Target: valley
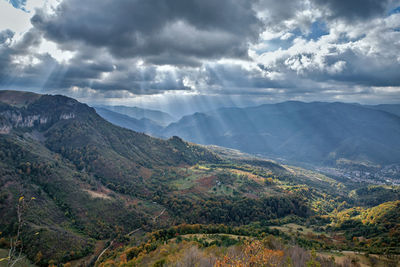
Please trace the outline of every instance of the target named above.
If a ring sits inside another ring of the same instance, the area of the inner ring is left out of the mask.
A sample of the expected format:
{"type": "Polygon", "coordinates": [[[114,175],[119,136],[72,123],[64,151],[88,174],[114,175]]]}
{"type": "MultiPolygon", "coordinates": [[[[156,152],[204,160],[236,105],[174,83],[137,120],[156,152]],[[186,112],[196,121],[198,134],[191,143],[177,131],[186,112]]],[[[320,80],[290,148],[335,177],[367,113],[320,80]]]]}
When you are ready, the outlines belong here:
{"type": "Polygon", "coordinates": [[[400,267],[400,0],[116,0],[0,0],[0,267],[400,267]]]}
{"type": "Polygon", "coordinates": [[[276,160],[283,164],[304,166],[308,168],[322,168],[334,175],[358,179],[363,172],[362,179],[384,183],[388,180],[397,179],[400,159],[399,149],[400,119],[398,115],[399,105],[366,105],[342,103],[315,102],[307,103],[295,101],[289,101],[281,103],[242,108],[222,108],[206,112],[187,115],[164,127],[153,123],[137,122],[135,118],[116,113],[104,115],[107,120],[117,125],[163,138],[168,138],[175,135],[192,142],[205,145],[214,145],[237,150],[262,157],[276,160]]]}
{"type": "MultiPolygon", "coordinates": [[[[325,168],[317,171],[288,164],[282,164],[235,150],[216,146],[204,146],[188,142],[176,136],[166,139],[160,139],[113,125],[99,116],[94,109],[73,99],[62,96],[40,95],[11,91],[0,92],[0,128],[8,130],[0,135],[0,233],[0,245],[4,252],[12,245],[9,240],[15,240],[31,264],[39,266],[57,265],[62,266],[189,266],[187,262],[202,262],[203,266],[231,266],[242,260],[252,261],[267,260],[283,266],[300,266],[317,262],[326,266],[351,266],[366,261],[355,255],[363,255],[373,262],[385,262],[394,265],[400,252],[400,220],[400,187],[393,183],[361,182],[329,174],[325,168]],[[264,258],[260,259],[254,251],[259,251],[264,258]],[[349,256],[346,251],[357,252],[349,256]]],[[[384,172],[396,174],[395,164],[384,172]]]]}
{"type": "Polygon", "coordinates": [[[400,179],[399,175],[400,171],[400,165],[394,164],[379,168],[374,168],[366,170],[359,169],[355,168],[347,168],[339,169],[341,168],[318,167],[314,169],[317,171],[332,176],[337,177],[341,179],[348,179],[348,180],[360,183],[366,183],[384,185],[384,184],[393,185],[400,185],[400,179]]]}

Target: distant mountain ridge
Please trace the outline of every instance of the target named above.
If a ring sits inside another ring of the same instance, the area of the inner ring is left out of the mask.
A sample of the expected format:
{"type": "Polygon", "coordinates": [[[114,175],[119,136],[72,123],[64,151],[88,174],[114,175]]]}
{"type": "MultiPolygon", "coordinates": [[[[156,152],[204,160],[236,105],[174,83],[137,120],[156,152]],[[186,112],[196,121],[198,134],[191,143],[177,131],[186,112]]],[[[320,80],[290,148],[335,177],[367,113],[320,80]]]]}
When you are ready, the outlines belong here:
{"type": "Polygon", "coordinates": [[[139,120],[145,118],[153,121],[160,125],[165,126],[176,120],[174,117],[167,113],[162,111],[142,108],[137,107],[119,106],[100,105],[98,106],[94,106],[96,107],[105,109],[125,115],[139,120]]]}
{"type": "Polygon", "coordinates": [[[338,159],[346,159],[359,162],[369,162],[377,164],[400,163],[400,117],[395,114],[399,105],[392,105],[366,106],[355,104],[315,102],[309,103],[290,101],[276,104],[267,104],[255,107],[241,108],[222,108],[215,111],[204,113],[196,113],[182,118],[178,121],[171,124],[163,130],[163,137],[177,135],[187,140],[202,144],[212,144],[237,149],[249,153],[266,155],[275,158],[282,158],[294,162],[304,162],[316,164],[335,164],[338,159]]]}
{"type": "Polygon", "coordinates": [[[132,117],[116,112],[114,112],[105,108],[95,107],[96,112],[102,117],[108,121],[116,125],[132,130],[148,134],[155,136],[157,137],[163,128],[161,125],[147,118],[136,119],[132,117]]]}
{"type": "Polygon", "coordinates": [[[400,116],[400,104],[381,104],[379,105],[367,105],[366,107],[373,109],[379,110],[394,114],[395,115],[400,116]]]}
{"type": "Polygon", "coordinates": [[[116,113],[112,114],[103,110],[98,110],[99,114],[111,122],[119,126],[160,137],[166,138],[176,135],[193,142],[208,145],[217,145],[240,150],[247,153],[258,154],[278,159],[288,160],[293,163],[309,163],[319,165],[334,165],[338,162],[348,162],[386,165],[400,162],[399,123],[400,105],[392,104],[370,105],[318,102],[307,103],[296,101],[289,101],[276,104],[265,104],[260,106],[243,108],[222,108],[212,111],[184,116],[180,120],[163,127],[147,120],[137,121],[133,118],[121,117],[116,113]]]}

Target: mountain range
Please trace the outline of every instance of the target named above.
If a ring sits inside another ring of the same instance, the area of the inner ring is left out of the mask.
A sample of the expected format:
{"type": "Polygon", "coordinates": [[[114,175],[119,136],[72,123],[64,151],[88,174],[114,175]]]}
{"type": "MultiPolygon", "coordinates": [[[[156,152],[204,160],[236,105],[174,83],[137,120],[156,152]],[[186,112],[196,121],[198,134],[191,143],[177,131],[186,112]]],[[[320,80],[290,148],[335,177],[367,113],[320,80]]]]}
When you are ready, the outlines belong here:
{"type": "Polygon", "coordinates": [[[108,121],[116,125],[139,132],[157,136],[162,130],[164,126],[146,117],[140,118],[142,119],[137,119],[133,117],[109,110],[108,108],[95,107],[96,112],[102,117],[108,121]]]}
{"type": "MultiPolygon", "coordinates": [[[[0,256],[12,246],[9,240],[15,240],[18,247],[32,264],[39,266],[70,264],[74,266],[112,266],[129,261],[131,265],[148,266],[142,257],[150,257],[150,262],[160,260],[151,252],[169,242],[172,251],[183,238],[195,247],[220,246],[230,247],[245,239],[263,238],[268,233],[308,249],[313,248],[339,250],[366,250],[376,253],[399,253],[398,241],[400,225],[398,214],[400,191],[398,187],[354,183],[350,180],[339,181],[324,175],[297,167],[282,165],[235,150],[213,146],[203,146],[188,142],[176,136],[166,139],[156,138],[114,125],[97,114],[96,110],[71,98],[59,95],[41,95],[27,92],[0,91],[0,215],[0,256]],[[283,225],[295,225],[297,230],[286,232],[283,225]],[[368,238],[369,243],[357,242],[359,236],[368,238]],[[315,227],[302,233],[301,227],[315,227]],[[326,231],[322,235],[313,231],[326,231]]],[[[226,123],[237,126],[236,131],[255,130],[259,128],[244,129],[233,122],[244,118],[240,109],[224,109],[208,114],[194,114],[195,118],[203,118],[212,133],[219,133],[221,124],[208,124],[210,118],[223,111],[238,116],[226,123]]],[[[382,111],[371,110],[371,119],[376,119],[376,124],[391,125],[398,120],[396,116],[382,111]]],[[[292,112],[304,111],[305,103],[285,103],[292,112]]],[[[331,121],[335,109],[325,111],[326,119],[331,121]]],[[[362,111],[356,118],[363,118],[368,129],[370,124],[362,111]]],[[[304,113],[308,119],[321,114],[309,111],[304,113]]],[[[279,119],[282,109],[274,107],[276,114],[279,119]]],[[[167,259],[169,251],[158,253],[167,259]]],[[[344,115],[339,113],[335,126],[344,115]]],[[[354,112],[361,108],[354,105],[354,112]]],[[[252,112],[260,114],[256,108],[252,112]]]]}
{"type": "Polygon", "coordinates": [[[157,126],[149,122],[138,122],[125,118],[112,117],[101,112],[106,119],[118,125],[164,138],[168,138],[175,135],[196,143],[207,145],[217,145],[288,162],[335,166],[340,162],[349,162],[357,164],[386,165],[400,162],[400,105],[380,105],[372,106],[356,104],[315,102],[309,103],[291,101],[282,103],[261,105],[256,107],[240,108],[223,108],[204,113],[195,113],[181,118],[165,127],[157,126]]]}
{"type": "Polygon", "coordinates": [[[137,107],[119,106],[101,105],[99,106],[95,106],[96,109],[100,108],[109,110],[118,113],[129,116],[129,117],[140,120],[145,118],[150,120],[160,125],[165,126],[177,120],[171,115],[167,113],[162,111],[142,108],[137,107]]]}

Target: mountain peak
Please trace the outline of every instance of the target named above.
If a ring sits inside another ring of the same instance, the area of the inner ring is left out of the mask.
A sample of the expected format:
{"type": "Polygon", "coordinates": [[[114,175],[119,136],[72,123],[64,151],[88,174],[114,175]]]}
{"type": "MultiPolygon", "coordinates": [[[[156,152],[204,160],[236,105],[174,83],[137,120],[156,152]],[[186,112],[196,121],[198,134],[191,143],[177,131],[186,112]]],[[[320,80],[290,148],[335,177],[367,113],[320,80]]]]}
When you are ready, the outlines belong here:
{"type": "Polygon", "coordinates": [[[30,92],[21,91],[5,90],[4,91],[0,91],[0,102],[2,102],[12,106],[17,106],[19,107],[28,105],[39,99],[42,95],[30,92]]]}
{"type": "Polygon", "coordinates": [[[61,120],[66,120],[76,118],[85,118],[89,116],[96,116],[95,110],[71,98],[60,95],[42,95],[28,92],[10,91],[0,91],[0,102],[2,103],[0,106],[0,133],[8,133],[13,129],[22,128],[26,130],[35,128],[41,130],[46,130],[54,124],[61,120]]]}

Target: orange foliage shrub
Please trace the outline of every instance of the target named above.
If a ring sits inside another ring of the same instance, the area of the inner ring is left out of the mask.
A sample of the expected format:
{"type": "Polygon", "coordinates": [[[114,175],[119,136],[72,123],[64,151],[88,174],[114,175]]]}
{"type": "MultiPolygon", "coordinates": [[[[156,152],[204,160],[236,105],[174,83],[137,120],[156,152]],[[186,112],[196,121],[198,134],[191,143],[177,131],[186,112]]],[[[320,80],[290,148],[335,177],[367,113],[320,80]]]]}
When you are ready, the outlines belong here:
{"type": "Polygon", "coordinates": [[[233,256],[225,255],[223,259],[217,260],[214,266],[217,267],[226,267],[230,266],[239,267],[269,267],[282,266],[284,259],[284,252],[280,250],[273,250],[266,248],[261,241],[256,240],[254,241],[246,241],[242,253],[233,256]]]}

